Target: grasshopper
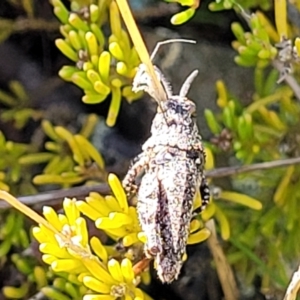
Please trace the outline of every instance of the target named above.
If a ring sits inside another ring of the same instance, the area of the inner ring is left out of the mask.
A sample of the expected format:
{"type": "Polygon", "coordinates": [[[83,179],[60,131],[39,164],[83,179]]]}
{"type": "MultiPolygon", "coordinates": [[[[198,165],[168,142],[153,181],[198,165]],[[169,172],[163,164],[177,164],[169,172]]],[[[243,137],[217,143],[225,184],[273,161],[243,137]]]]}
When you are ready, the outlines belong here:
{"type": "MultiPolygon", "coordinates": [[[[153,87],[153,80],[149,75],[145,65],[141,63],[133,82],[133,91],[145,91],[158,102],[158,108],[151,127],[151,135],[142,147],[142,152],[134,161],[123,181],[123,186],[127,194],[137,193],[138,202],[137,207],[139,220],[142,229],[148,238],[144,248],[146,257],[155,259],[156,267],[158,276],[162,282],[169,283],[178,278],[186,251],[186,245],[189,233],[189,228],[193,213],[193,204],[197,191],[200,190],[202,202],[199,212],[207,206],[210,197],[209,190],[203,171],[205,162],[205,154],[195,119],[196,105],[186,97],[193,81],[199,72],[195,70],[187,78],[183,84],[178,95],[173,94],[171,85],[166,79],[158,67],[154,66],[155,73],[165,92],[164,100],[160,101],[156,91],[153,87]],[[136,185],[136,178],[144,172],[138,189],[136,185]]],[[[168,42],[188,40],[169,40],[158,43],[151,57],[153,58],[159,46],[168,42]]]]}

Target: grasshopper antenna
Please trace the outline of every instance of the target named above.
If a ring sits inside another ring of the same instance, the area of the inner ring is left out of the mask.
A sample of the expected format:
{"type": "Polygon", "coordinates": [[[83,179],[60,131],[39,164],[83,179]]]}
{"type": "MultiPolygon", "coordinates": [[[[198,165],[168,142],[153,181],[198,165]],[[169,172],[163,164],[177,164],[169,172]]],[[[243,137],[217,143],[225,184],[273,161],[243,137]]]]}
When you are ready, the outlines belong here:
{"type": "MultiPolygon", "coordinates": [[[[147,91],[147,93],[154,98],[157,102],[158,106],[164,117],[167,122],[165,116],[164,111],[160,102],[157,97],[155,97],[156,92],[151,85],[151,78],[149,83],[147,79],[144,84],[141,78],[145,73],[146,75],[146,80],[148,75],[147,70],[148,69],[140,68],[140,73],[136,75],[134,82],[135,89],[136,91],[141,90],[147,91]]],[[[178,42],[195,44],[196,40],[182,39],[168,39],[170,40],[161,41],[157,43],[150,57],[152,62],[159,49],[163,45],[178,42]]],[[[172,88],[170,83],[166,79],[161,71],[158,67],[154,66],[155,71],[158,76],[158,78],[161,83],[162,84],[166,94],[165,96],[169,99],[172,95],[172,88]]],[[[197,73],[193,72],[186,80],[182,88],[181,89],[185,96],[186,95],[193,80],[196,77],[197,73]]],[[[143,64],[139,65],[143,67],[143,64]]]]}
{"type": "Polygon", "coordinates": [[[170,40],[161,41],[157,43],[150,57],[151,61],[153,60],[160,47],[161,46],[167,44],[176,42],[187,43],[196,44],[196,42],[195,40],[183,39],[168,39],[170,40]]]}
{"type": "Polygon", "coordinates": [[[198,70],[194,70],[187,78],[183,84],[180,90],[179,96],[181,97],[185,97],[189,91],[191,85],[194,80],[198,74],[198,70]]]}
{"type": "MultiPolygon", "coordinates": [[[[186,43],[196,44],[196,42],[195,40],[183,39],[168,39],[170,40],[161,41],[157,43],[150,57],[150,58],[152,62],[154,58],[158,51],[160,47],[166,44],[175,43],[175,42],[186,43]]],[[[162,73],[159,68],[156,67],[156,71],[159,75],[167,96],[168,97],[172,96],[172,89],[170,84],[166,79],[162,73]]],[[[158,105],[162,112],[163,114],[163,110],[160,103],[158,101],[158,105]]],[[[195,77],[197,75],[196,73],[195,77]]],[[[192,79],[191,82],[193,79],[192,77],[192,79]]]]}

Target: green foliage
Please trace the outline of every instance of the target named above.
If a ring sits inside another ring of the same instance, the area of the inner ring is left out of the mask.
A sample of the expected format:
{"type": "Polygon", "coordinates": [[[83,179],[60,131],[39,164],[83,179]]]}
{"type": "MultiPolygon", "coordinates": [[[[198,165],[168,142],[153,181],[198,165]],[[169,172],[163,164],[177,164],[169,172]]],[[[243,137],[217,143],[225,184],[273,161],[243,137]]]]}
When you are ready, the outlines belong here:
{"type": "Polygon", "coordinates": [[[30,174],[26,173],[24,168],[19,164],[14,163],[19,160],[18,159],[32,150],[31,146],[26,144],[16,143],[12,141],[7,141],[3,133],[0,131],[0,153],[1,157],[0,166],[0,188],[6,191],[10,191],[14,193],[24,193],[24,194],[37,192],[31,184],[30,174]]]}
{"type": "Polygon", "coordinates": [[[260,77],[260,83],[265,87],[259,92],[265,96],[260,97],[258,90],[255,101],[245,107],[236,99],[232,99],[228,94],[222,81],[217,82],[218,95],[219,95],[217,102],[222,111],[219,115],[215,115],[209,110],[205,110],[205,115],[208,126],[215,135],[212,147],[216,150],[223,147],[227,140],[229,143],[226,150],[231,150],[236,158],[247,164],[260,161],[267,161],[284,157],[280,153],[280,143],[288,131],[299,124],[299,106],[293,100],[293,94],[290,88],[277,86],[273,91],[276,80],[277,73],[272,72],[266,76],[266,80],[260,73],[263,71],[260,68],[255,71],[255,77],[260,77]],[[270,94],[266,94],[268,86],[262,84],[266,81],[272,81],[270,94]],[[277,106],[277,111],[272,108],[277,106]]]}
{"type": "Polygon", "coordinates": [[[8,108],[1,113],[1,119],[5,122],[13,121],[16,128],[21,130],[27,124],[30,119],[32,119],[36,121],[40,120],[43,116],[43,112],[41,111],[30,108],[30,101],[29,96],[24,88],[20,82],[16,81],[12,81],[9,83],[10,93],[0,90],[0,102],[8,108]]]}
{"type": "MultiPolygon", "coordinates": [[[[33,235],[40,244],[39,248],[47,265],[43,267],[22,252],[29,247],[28,231],[23,217],[13,211],[1,213],[0,248],[0,258],[2,262],[10,259],[19,273],[24,275],[24,283],[19,287],[7,286],[2,291],[7,298],[20,299],[40,291],[50,299],[147,299],[151,298],[137,286],[142,282],[146,284],[150,282],[149,261],[143,258],[143,244],[147,238],[141,230],[138,222],[135,199],[128,202],[120,182],[114,175],[107,175],[102,157],[89,140],[98,119],[95,115],[89,115],[78,134],[71,129],[55,125],[45,118],[45,112],[31,107],[30,98],[20,83],[13,80],[9,85],[9,92],[0,91],[0,101],[5,108],[1,113],[1,121],[11,122],[15,130],[25,129],[31,119],[39,124],[44,140],[38,147],[32,140],[25,144],[12,142],[0,132],[0,181],[1,197],[10,198],[3,190],[19,195],[36,194],[41,186],[55,185],[61,188],[68,188],[75,185],[90,185],[108,180],[113,195],[103,195],[93,192],[83,200],[64,199],[62,213],[57,213],[53,208],[45,206],[43,210],[44,219],[40,219],[32,212],[27,214],[38,222],[39,226],[33,228],[33,235]],[[87,226],[87,218],[96,227],[98,235],[92,235],[87,226]]],[[[300,50],[300,40],[294,27],[287,28],[285,11],[275,6],[275,27],[261,11],[248,15],[244,9],[260,6],[261,9],[270,9],[272,1],[247,1],[217,0],[209,5],[211,10],[234,9],[242,15],[248,24],[247,30],[239,23],[233,23],[231,28],[236,40],[231,44],[237,52],[235,62],[242,67],[254,67],[254,91],[249,105],[231,94],[223,80],[216,81],[218,111],[205,110],[204,115],[208,126],[213,136],[210,141],[205,141],[207,156],[206,170],[216,168],[215,157],[229,157],[231,161],[244,165],[299,156],[300,105],[293,85],[281,84],[290,75],[299,80],[297,63],[300,50]],[[278,61],[284,68],[275,68],[278,61]]],[[[300,252],[299,235],[300,220],[298,214],[300,168],[294,165],[274,171],[259,170],[252,173],[234,176],[231,181],[232,187],[219,187],[217,182],[210,180],[211,186],[215,186],[210,204],[205,212],[192,219],[188,244],[198,243],[210,237],[204,223],[213,218],[217,221],[220,235],[226,243],[226,257],[246,285],[251,285],[256,276],[260,276],[263,292],[275,287],[284,290],[288,281],[290,269],[300,252]]],[[[100,1],[84,0],[70,1],[70,10],[59,0],[51,0],[54,13],[60,23],[61,38],[55,41],[56,46],[72,63],[61,68],[58,75],[66,81],[74,83],[84,92],[83,103],[94,104],[111,99],[106,124],[113,127],[119,112],[122,97],[130,102],[142,96],[131,91],[131,83],[139,63],[138,53],[131,44],[128,34],[122,27],[118,7],[114,1],[100,1]],[[104,36],[103,27],[109,25],[109,36],[104,36]]],[[[201,1],[191,0],[168,0],[188,8],[172,17],[172,24],[181,24],[189,20],[195,13],[201,1]]],[[[34,18],[33,2],[29,0],[9,0],[14,5],[20,8],[28,18],[34,18]]],[[[15,31],[14,21],[2,18],[0,40],[4,40],[15,31]]],[[[199,194],[194,204],[195,210],[200,204],[199,194]]]]}
{"type": "Polygon", "coordinates": [[[45,133],[53,141],[46,141],[44,146],[47,152],[32,153],[27,155],[23,155],[19,160],[19,165],[28,165],[46,163],[46,165],[43,170],[42,174],[38,175],[33,178],[33,183],[37,185],[52,184],[62,185],[64,187],[68,187],[73,185],[90,181],[103,182],[106,177],[106,173],[104,169],[104,162],[101,155],[87,139],[92,132],[95,125],[98,119],[95,115],[90,115],[87,119],[81,132],[81,133],[74,135],[68,130],[60,126],[53,127],[49,121],[43,120],[41,125],[45,133]]]}
{"type": "MultiPolygon", "coordinates": [[[[281,169],[275,173],[271,171],[258,171],[249,175],[241,175],[233,178],[233,185],[237,187],[241,193],[249,193],[249,185],[255,181],[255,188],[252,192],[253,196],[263,200],[263,210],[259,213],[249,213],[245,219],[243,210],[235,210],[221,203],[219,204],[232,230],[230,238],[231,248],[228,252],[228,258],[243,275],[248,283],[252,282],[255,275],[259,274],[263,277],[264,289],[271,283],[279,285],[282,289],[287,284],[289,276],[289,265],[299,253],[298,234],[299,218],[295,215],[296,205],[299,198],[299,192],[297,187],[299,168],[292,166],[285,171],[281,169]],[[274,187],[276,182],[275,193],[271,192],[274,187]],[[267,260],[260,258],[267,256],[267,260]],[[276,244],[276,251],[273,249],[276,244]]],[[[209,145],[217,155],[224,155],[225,151],[245,164],[264,161],[269,161],[286,158],[288,153],[282,153],[282,144],[286,137],[299,126],[299,114],[300,106],[298,102],[294,101],[292,91],[287,87],[277,87],[268,94],[263,91],[264,97],[260,98],[257,90],[255,102],[243,107],[241,102],[236,99],[232,99],[226,89],[223,82],[219,81],[217,87],[219,97],[217,103],[221,109],[221,113],[215,114],[208,110],[204,112],[209,127],[215,135],[209,145]]],[[[273,81],[277,80],[272,72],[265,77],[267,81],[271,75],[273,81]]],[[[223,216],[219,221],[221,225],[226,223],[223,216]]],[[[224,224],[221,228],[221,234],[224,229],[224,224]]]]}
{"type": "Polygon", "coordinates": [[[236,50],[238,51],[239,55],[235,58],[235,62],[240,65],[245,67],[256,66],[261,68],[265,67],[270,64],[272,60],[276,57],[277,53],[277,49],[271,44],[270,38],[267,31],[264,27],[259,18],[258,14],[253,14],[250,18],[249,25],[250,23],[251,32],[245,33],[239,23],[232,23],[232,30],[234,34],[237,39],[233,45],[236,50]]]}
{"type": "Polygon", "coordinates": [[[20,248],[25,249],[29,246],[29,238],[27,233],[24,227],[24,220],[23,215],[12,210],[8,215],[3,213],[2,212],[0,216],[1,220],[1,224],[5,225],[1,227],[0,234],[0,238],[1,242],[0,249],[0,259],[2,259],[8,254],[12,247],[16,247],[20,248]]]}
{"type": "Polygon", "coordinates": [[[42,19],[35,18],[35,9],[33,0],[6,0],[10,5],[20,13],[20,17],[14,20],[7,18],[0,18],[0,43],[5,41],[7,39],[13,34],[23,32],[27,30],[41,30],[52,31],[57,29],[57,24],[46,20],[42,19]]]}
{"type": "Polygon", "coordinates": [[[139,59],[136,50],[131,45],[127,32],[122,29],[120,16],[117,5],[114,1],[106,1],[100,6],[95,3],[82,3],[78,1],[71,1],[71,12],[69,12],[60,0],[52,0],[52,4],[54,8],[54,13],[63,25],[61,25],[60,30],[65,39],[57,39],[55,42],[60,51],[73,62],[73,65],[65,66],[60,70],[59,74],[64,80],[72,82],[82,89],[85,94],[82,99],[84,103],[93,104],[99,103],[105,100],[111,94],[111,100],[106,122],[108,126],[114,126],[119,110],[122,96],[126,98],[130,102],[140,97],[140,94],[136,94],[131,91],[131,81],[136,72],[136,69],[139,64],[139,59]],[[104,36],[102,28],[107,17],[109,17],[110,23],[111,34],[107,40],[104,36]]]}
{"type": "Polygon", "coordinates": [[[190,7],[185,10],[174,15],[171,19],[171,23],[174,25],[180,25],[186,22],[191,19],[194,15],[196,11],[200,4],[200,0],[164,0],[167,2],[174,2],[178,3],[182,6],[185,6],[190,7]]]}
{"type": "MultiPolygon", "coordinates": [[[[269,10],[272,6],[272,0],[242,0],[238,1],[234,0],[216,0],[215,2],[211,2],[209,5],[210,10],[214,11],[227,10],[237,8],[247,9],[250,8],[255,8],[259,7],[263,10],[269,10]]],[[[167,2],[180,4],[181,6],[188,7],[187,9],[176,14],[171,18],[171,23],[174,25],[180,25],[190,20],[195,14],[197,10],[201,4],[201,0],[164,0],[167,2]]]]}
{"type": "MultiPolygon", "coordinates": [[[[216,84],[218,96],[217,102],[220,112],[215,113],[209,110],[205,110],[205,116],[208,126],[214,136],[208,145],[216,155],[229,155],[244,164],[260,162],[271,162],[275,160],[299,156],[298,135],[295,130],[300,124],[300,105],[293,85],[289,86],[284,84],[278,86],[278,82],[283,82],[292,71],[297,69],[298,51],[297,45],[298,39],[296,32],[290,31],[292,37],[289,41],[286,36],[287,28],[284,9],[275,6],[277,31],[268,19],[260,11],[250,16],[245,16],[251,32],[245,32],[242,26],[238,23],[232,23],[232,30],[237,40],[233,42],[233,48],[239,53],[235,59],[236,63],[244,67],[254,66],[254,82],[255,90],[252,96],[252,102],[245,106],[243,99],[238,99],[230,94],[223,81],[219,80],[216,84]],[[269,66],[278,64],[282,63],[283,69],[270,69],[269,66]]],[[[251,192],[253,196],[262,199],[264,209],[259,212],[245,215],[244,210],[236,210],[229,206],[220,205],[224,212],[232,231],[230,238],[230,246],[227,252],[228,259],[247,284],[251,283],[258,274],[262,279],[262,290],[269,291],[270,285],[285,289],[290,275],[290,265],[295,263],[295,258],[299,256],[298,229],[300,224],[296,211],[296,204],[299,200],[299,191],[296,187],[299,183],[299,167],[292,165],[285,170],[281,168],[275,171],[257,171],[250,174],[236,176],[232,179],[232,183],[240,192],[247,193],[251,192]]],[[[234,7],[235,2],[225,1],[216,1],[211,7],[219,5],[223,9],[234,7]],[[231,3],[232,7],[225,7],[226,3],[231,3]]],[[[299,79],[298,73],[295,71],[294,78],[299,79]]]]}
{"type": "Polygon", "coordinates": [[[227,10],[236,8],[236,7],[245,9],[254,8],[260,7],[263,10],[268,10],[272,7],[273,1],[267,0],[220,0],[216,0],[216,1],[209,4],[209,8],[213,11],[227,10]]]}

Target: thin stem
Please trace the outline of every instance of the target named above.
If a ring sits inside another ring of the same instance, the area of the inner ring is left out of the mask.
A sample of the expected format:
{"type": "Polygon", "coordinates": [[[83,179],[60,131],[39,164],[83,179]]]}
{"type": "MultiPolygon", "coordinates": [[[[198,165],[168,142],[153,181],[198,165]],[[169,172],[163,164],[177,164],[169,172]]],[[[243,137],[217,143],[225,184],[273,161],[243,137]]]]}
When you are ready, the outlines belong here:
{"type": "MultiPolygon", "coordinates": [[[[60,203],[65,198],[83,198],[87,196],[91,192],[97,192],[102,195],[106,195],[111,194],[111,190],[107,184],[100,184],[93,186],[85,186],[73,187],[65,190],[63,189],[59,190],[55,190],[44,193],[40,193],[36,195],[18,197],[18,200],[24,204],[29,205],[42,205],[46,204],[48,205],[60,203]]],[[[5,208],[11,207],[5,202],[0,202],[0,209],[5,208]]]]}
{"type": "Polygon", "coordinates": [[[296,157],[298,158],[293,158],[287,159],[268,162],[254,164],[250,165],[242,166],[237,166],[220,168],[209,170],[206,173],[206,177],[211,178],[217,178],[236,175],[238,174],[251,172],[259,170],[263,170],[282,167],[300,163],[300,157],[296,157]]]}
{"type": "Polygon", "coordinates": [[[21,18],[16,20],[13,24],[13,31],[16,32],[35,31],[58,31],[59,27],[59,23],[56,21],[49,21],[42,19],[37,19],[21,18]]]}
{"type": "Polygon", "coordinates": [[[165,101],[165,93],[163,88],[155,73],[153,66],[146,47],[139,31],[136,24],[131,11],[128,5],[127,0],[116,0],[117,3],[125,24],[131,37],[133,43],[142,62],[147,68],[150,76],[153,81],[154,87],[157,91],[160,99],[154,99],[157,101],[165,101]]]}
{"type": "MultiPolygon", "coordinates": [[[[61,189],[35,195],[18,197],[18,200],[24,204],[29,205],[42,205],[47,203],[47,205],[56,204],[62,201],[62,199],[66,197],[71,198],[73,197],[78,198],[83,198],[91,192],[97,192],[103,195],[106,195],[111,193],[110,187],[106,184],[100,184],[92,186],[85,186],[73,187],[66,190],[61,189]]],[[[284,167],[295,164],[300,164],[300,157],[296,157],[298,158],[293,158],[249,165],[243,166],[238,166],[219,168],[214,169],[206,171],[206,178],[218,178],[256,171],[277,168],[284,167]]],[[[5,209],[10,208],[10,205],[3,201],[0,201],[0,209],[5,209]]]]}
{"type": "Polygon", "coordinates": [[[221,246],[218,240],[216,232],[215,224],[213,218],[206,223],[206,227],[210,230],[211,234],[207,242],[209,248],[212,254],[216,266],[216,270],[218,274],[224,295],[226,300],[235,300],[239,299],[239,291],[234,277],[233,272],[228,262],[221,246]]]}
{"type": "Polygon", "coordinates": [[[42,217],[26,205],[8,193],[0,190],[0,199],[4,199],[5,200],[7,204],[9,204],[18,210],[34,221],[45,226],[53,232],[57,234],[59,234],[58,233],[57,229],[42,217]]]}

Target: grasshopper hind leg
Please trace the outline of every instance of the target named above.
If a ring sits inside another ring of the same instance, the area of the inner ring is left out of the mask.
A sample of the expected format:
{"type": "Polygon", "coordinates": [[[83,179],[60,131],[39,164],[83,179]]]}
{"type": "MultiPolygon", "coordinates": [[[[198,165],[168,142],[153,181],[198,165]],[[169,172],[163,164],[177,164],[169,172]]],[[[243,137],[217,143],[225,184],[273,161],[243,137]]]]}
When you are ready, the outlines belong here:
{"type": "Polygon", "coordinates": [[[210,190],[208,184],[204,175],[202,177],[201,183],[199,188],[202,202],[200,206],[201,207],[199,207],[193,211],[193,214],[194,216],[199,214],[200,213],[205,210],[210,201],[210,190]]]}
{"type": "Polygon", "coordinates": [[[202,200],[202,206],[201,204],[202,210],[200,211],[203,211],[209,203],[210,199],[210,190],[207,181],[203,174],[200,188],[200,193],[202,200]]]}
{"type": "Polygon", "coordinates": [[[137,176],[145,170],[148,165],[149,161],[149,157],[143,152],[134,158],[130,167],[125,177],[122,182],[122,184],[127,196],[133,195],[137,193],[137,189],[136,180],[137,176]]]}

